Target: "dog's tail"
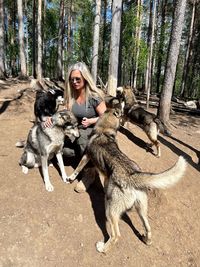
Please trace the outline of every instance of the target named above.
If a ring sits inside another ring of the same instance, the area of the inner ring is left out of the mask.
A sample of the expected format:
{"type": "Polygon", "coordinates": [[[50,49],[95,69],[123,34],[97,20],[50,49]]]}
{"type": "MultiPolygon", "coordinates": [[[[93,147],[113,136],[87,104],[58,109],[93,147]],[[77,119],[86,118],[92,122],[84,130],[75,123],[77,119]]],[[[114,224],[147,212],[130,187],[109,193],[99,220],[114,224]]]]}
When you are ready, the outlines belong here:
{"type": "Polygon", "coordinates": [[[156,174],[148,173],[139,173],[138,178],[137,176],[138,179],[134,182],[136,187],[143,188],[152,188],[163,189],[168,188],[172,186],[178,182],[183,176],[185,172],[186,168],[186,160],[181,156],[180,156],[177,162],[172,167],[165,171],[161,173],[156,174]]]}

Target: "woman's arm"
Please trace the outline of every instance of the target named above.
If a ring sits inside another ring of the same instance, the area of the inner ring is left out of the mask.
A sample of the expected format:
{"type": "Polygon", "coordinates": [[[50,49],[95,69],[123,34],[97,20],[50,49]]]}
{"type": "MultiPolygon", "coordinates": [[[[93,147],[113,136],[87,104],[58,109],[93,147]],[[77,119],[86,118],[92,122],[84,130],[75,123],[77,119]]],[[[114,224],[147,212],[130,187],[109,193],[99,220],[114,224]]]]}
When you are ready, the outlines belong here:
{"type": "Polygon", "coordinates": [[[96,110],[99,116],[101,116],[106,110],[106,106],[105,101],[102,101],[96,108],[96,110]]]}
{"type": "MultiPolygon", "coordinates": [[[[83,126],[85,127],[89,127],[91,125],[96,123],[99,117],[94,117],[96,118],[83,118],[82,123],[83,126]]],[[[106,108],[105,101],[103,101],[98,105],[96,107],[96,111],[100,117],[106,110],[106,108]]]]}

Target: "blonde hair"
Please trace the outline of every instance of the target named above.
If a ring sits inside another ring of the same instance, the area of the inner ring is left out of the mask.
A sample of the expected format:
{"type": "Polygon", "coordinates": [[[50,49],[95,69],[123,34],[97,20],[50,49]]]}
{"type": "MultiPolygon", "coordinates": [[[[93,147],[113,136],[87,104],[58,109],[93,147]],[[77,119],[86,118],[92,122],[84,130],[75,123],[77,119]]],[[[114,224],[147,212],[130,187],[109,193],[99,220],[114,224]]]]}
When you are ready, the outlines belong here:
{"type": "Polygon", "coordinates": [[[72,86],[70,82],[70,78],[71,72],[75,70],[79,70],[85,81],[85,85],[86,103],[86,107],[87,105],[87,104],[89,96],[92,96],[102,98],[103,101],[103,92],[99,89],[96,86],[89,70],[85,63],[81,62],[78,62],[70,66],[67,76],[66,81],[66,85],[65,96],[64,94],[66,104],[68,109],[72,109],[71,108],[75,100],[75,91],[72,86]]]}

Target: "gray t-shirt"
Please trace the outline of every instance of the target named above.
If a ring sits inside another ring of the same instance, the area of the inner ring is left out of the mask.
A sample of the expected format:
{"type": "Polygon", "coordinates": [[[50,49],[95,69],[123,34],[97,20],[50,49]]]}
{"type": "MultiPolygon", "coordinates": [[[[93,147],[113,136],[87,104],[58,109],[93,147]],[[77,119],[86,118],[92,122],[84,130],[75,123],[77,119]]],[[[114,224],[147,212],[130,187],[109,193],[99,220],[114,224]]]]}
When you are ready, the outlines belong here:
{"type": "Polygon", "coordinates": [[[80,124],[83,118],[83,117],[92,118],[97,117],[98,115],[97,111],[96,113],[96,108],[102,101],[103,100],[99,97],[89,97],[87,105],[85,104],[87,103],[81,104],[79,104],[75,101],[73,105],[72,106],[72,111],[78,120],[78,121],[80,124]]]}

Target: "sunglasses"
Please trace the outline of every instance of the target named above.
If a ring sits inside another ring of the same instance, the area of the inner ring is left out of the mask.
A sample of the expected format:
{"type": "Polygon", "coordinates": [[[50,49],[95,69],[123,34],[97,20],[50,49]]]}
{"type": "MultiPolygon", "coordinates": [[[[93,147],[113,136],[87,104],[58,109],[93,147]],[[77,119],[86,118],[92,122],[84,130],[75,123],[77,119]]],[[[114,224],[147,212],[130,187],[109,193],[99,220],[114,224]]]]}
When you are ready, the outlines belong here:
{"type": "Polygon", "coordinates": [[[72,77],[74,78],[70,78],[71,83],[72,82],[76,82],[80,83],[81,79],[80,77],[72,77]]]}

